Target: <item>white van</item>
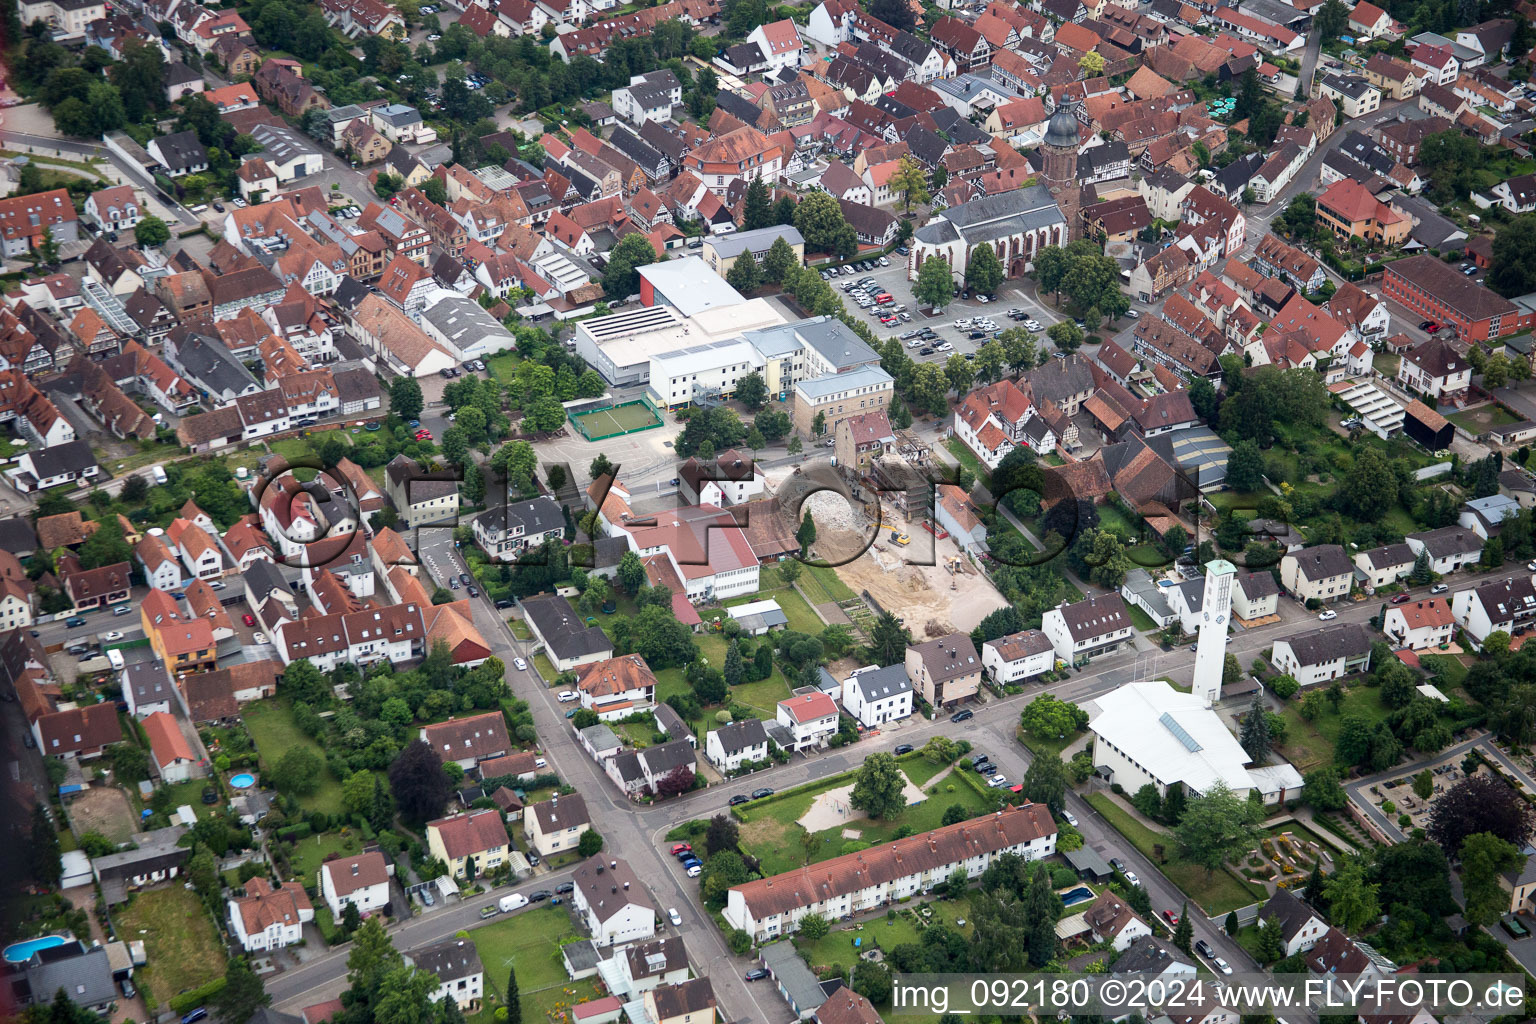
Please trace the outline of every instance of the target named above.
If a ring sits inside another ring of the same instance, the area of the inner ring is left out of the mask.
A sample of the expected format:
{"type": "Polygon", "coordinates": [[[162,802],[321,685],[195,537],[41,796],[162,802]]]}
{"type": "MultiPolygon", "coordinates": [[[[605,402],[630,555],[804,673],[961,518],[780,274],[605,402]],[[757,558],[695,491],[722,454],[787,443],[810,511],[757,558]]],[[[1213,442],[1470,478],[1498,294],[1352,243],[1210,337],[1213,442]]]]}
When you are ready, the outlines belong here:
{"type": "Polygon", "coordinates": [[[125,666],[124,658],[120,650],[116,649],[110,649],[105,653],[113,670],[122,671],[125,666]]]}
{"type": "Polygon", "coordinates": [[[501,898],[498,902],[499,909],[503,912],[509,912],[529,905],[530,901],[527,897],[521,894],[512,894],[501,898]]]}
{"type": "Polygon", "coordinates": [[[165,486],[168,482],[167,474],[162,466],[154,466],[152,469],[152,475],[156,484],[165,486]]]}

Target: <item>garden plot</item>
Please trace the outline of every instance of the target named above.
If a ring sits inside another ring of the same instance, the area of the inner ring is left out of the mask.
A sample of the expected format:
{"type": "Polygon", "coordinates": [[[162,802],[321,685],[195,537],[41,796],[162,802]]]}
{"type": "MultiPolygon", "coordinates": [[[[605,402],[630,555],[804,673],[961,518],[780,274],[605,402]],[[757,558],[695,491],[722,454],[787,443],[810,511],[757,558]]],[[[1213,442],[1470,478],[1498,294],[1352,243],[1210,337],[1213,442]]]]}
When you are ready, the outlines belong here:
{"type": "MultiPolygon", "coordinates": [[[[796,822],[809,833],[821,832],[829,829],[840,828],[854,832],[854,836],[843,835],[843,838],[856,838],[863,830],[851,827],[853,823],[867,818],[866,812],[851,806],[851,796],[854,786],[850,785],[818,794],[807,811],[796,822]]],[[[926,800],[925,793],[907,778],[903,791],[908,807],[926,800]]]]}

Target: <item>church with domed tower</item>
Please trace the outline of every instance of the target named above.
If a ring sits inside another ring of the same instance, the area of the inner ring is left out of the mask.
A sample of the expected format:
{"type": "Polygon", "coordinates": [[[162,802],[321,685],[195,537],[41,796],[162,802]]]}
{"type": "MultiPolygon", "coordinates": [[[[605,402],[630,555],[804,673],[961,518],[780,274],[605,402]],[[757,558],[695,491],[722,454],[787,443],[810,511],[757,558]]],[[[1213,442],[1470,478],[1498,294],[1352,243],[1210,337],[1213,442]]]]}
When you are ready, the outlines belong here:
{"type": "Polygon", "coordinates": [[[1078,142],[1077,118],[1065,104],[1052,115],[1042,144],[1039,184],[977,199],[942,210],[914,233],[908,263],[908,280],[915,280],[924,261],[931,255],[946,261],[956,279],[962,278],[974,247],[983,244],[993,246],[1008,278],[1022,277],[1041,248],[1064,245],[1080,234],[1081,188],[1077,180],[1078,142]]]}

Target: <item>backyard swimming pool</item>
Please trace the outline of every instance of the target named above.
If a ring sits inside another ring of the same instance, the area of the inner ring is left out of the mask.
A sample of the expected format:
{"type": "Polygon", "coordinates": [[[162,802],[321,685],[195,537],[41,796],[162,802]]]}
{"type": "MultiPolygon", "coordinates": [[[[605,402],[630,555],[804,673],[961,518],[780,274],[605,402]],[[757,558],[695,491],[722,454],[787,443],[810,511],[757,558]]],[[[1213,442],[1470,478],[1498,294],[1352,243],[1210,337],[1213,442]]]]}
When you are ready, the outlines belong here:
{"type": "Polygon", "coordinates": [[[249,773],[240,773],[230,778],[229,783],[234,789],[240,789],[251,788],[256,783],[253,775],[249,773]]]}
{"type": "Polygon", "coordinates": [[[68,940],[67,936],[55,935],[51,935],[15,943],[5,947],[3,954],[6,961],[12,963],[23,963],[29,960],[37,951],[64,945],[68,940]]]}
{"type": "Polygon", "coordinates": [[[1069,907],[1078,903],[1094,899],[1094,895],[1091,889],[1085,886],[1080,886],[1060,893],[1063,905],[1069,907]]]}

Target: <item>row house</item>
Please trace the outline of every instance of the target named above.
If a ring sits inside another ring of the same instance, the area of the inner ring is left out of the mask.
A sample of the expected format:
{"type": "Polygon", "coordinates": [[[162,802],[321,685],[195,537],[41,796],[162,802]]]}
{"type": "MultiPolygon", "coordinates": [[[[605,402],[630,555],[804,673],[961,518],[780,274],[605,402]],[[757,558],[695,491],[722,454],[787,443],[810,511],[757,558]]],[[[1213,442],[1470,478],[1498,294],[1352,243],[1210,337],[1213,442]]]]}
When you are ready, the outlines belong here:
{"type": "Polygon", "coordinates": [[[385,660],[397,665],[421,656],[424,652],[426,631],[421,608],[413,602],[346,613],[313,616],[296,621],[283,622],[276,629],[276,646],[285,666],[298,658],[307,659],[324,673],[341,664],[369,665],[385,660]]]}
{"type": "Polygon", "coordinates": [[[1026,804],[868,849],[730,888],[723,917],[761,944],[797,931],[802,918],[813,913],[829,920],[843,920],[931,890],[958,868],[970,878],[978,877],[997,857],[1009,852],[1026,860],[1038,860],[1055,853],[1057,828],[1043,805],[1026,804]]]}

